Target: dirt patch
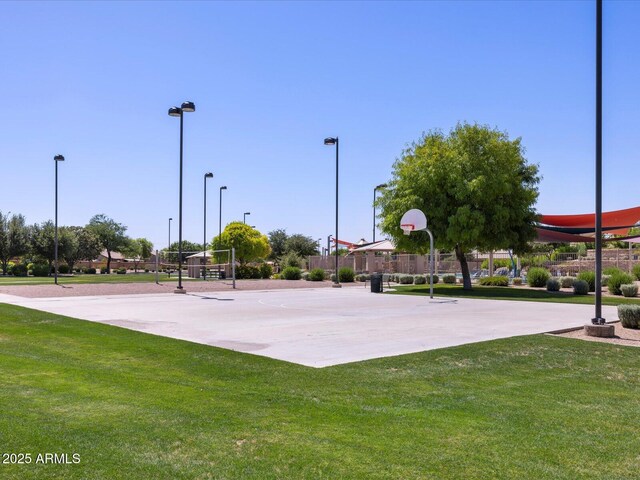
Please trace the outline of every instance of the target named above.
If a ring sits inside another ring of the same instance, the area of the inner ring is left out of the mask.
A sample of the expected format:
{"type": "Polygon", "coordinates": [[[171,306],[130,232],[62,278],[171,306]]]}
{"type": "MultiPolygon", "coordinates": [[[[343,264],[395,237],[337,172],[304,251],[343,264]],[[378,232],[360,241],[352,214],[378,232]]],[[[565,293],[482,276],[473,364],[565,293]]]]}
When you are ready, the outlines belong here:
{"type": "MultiPolygon", "coordinates": [[[[82,296],[172,293],[177,288],[177,281],[164,281],[159,284],[151,283],[111,283],[54,285],[27,285],[5,286],[0,287],[0,294],[7,294],[30,298],[40,298],[82,296]]],[[[263,290],[309,288],[331,288],[332,281],[313,282],[302,280],[236,280],[236,290],[263,290]]],[[[232,281],[183,281],[183,287],[189,293],[200,292],[233,291],[232,281]]],[[[357,282],[352,284],[341,284],[345,287],[352,288],[359,287],[364,289],[364,283],[357,282]]]]}
{"type": "Polygon", "coordinates": [[[615,328],[615,336],[611,338],[593,337],[586,335],[584,329],[580,329],[556,335],[570,338],[574,338],[588,341],[601,342],[622,345],[640,347],[640,329],[633,329],[625,328],[618,322],[613,324],[615,328]]]}

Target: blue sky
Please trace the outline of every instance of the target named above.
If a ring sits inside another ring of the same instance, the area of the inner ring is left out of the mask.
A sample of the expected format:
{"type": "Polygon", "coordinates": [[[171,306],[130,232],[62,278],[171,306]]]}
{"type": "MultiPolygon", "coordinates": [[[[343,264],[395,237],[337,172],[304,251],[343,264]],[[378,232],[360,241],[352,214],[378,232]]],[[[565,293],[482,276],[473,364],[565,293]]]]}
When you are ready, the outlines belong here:
{"type": "MultiPolygon", "coordinates": [[[[542,176],[538,209],[542,213],[585,213],[594,211],[594,173],[595,2],[500,2],[43,2],[0,2],[2,65],[0,77],[6,113],[0,118],[0,153],[3,163],[0,210],[25,214],[30,224],[53,218],[54,155],[61,152],[67,159],[60,167],[60,224],[83,225],[96,213],[104,213],[127,225],[130,236],[150,238],[158,249],[166,246],[168,217],[174,217],[172,239],[177,239],[179,122],[166,114],[168,108],[187,99],[196,102],[197,112],[185,115],[184,239],[203,241],[203,174],[211,170],[215,176],[208,184],[208,239],[218,232],[218,186],[228,185],[223,201],[223,224],[251,211],[247,221],[265,233],[276,228],[324,239],[334,231],[335,164],[333,148],[322,145],[324,136],[340,136],[340,237],[346,240],[371,239],[373,187],[390,179],[393,163],[404,147],[430,128],[448,130],[459,121],[479,122],[506,130],[511,137],[522,137],[528,161],[539,164],[542,176]]],[[[639,206],[637,153],[640,149],[637,123],[640,104],[640,3],[604,1],[604,210],[639,206]]]]}

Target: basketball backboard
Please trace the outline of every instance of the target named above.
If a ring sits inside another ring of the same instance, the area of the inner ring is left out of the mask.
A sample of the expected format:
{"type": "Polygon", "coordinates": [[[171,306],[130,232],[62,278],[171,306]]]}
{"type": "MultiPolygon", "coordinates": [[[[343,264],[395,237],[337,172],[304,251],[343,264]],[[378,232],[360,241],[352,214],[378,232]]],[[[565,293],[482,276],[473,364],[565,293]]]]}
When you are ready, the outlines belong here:
{"type": "Polygon", "coordinates": [[[421,210],[417,209],[411,209],[406,212],[403,216],[400,222],[400,226],[407,235],[412,231],[419,231],[423,230],[427,228],[427,220],[425,214],[421,210]]]}

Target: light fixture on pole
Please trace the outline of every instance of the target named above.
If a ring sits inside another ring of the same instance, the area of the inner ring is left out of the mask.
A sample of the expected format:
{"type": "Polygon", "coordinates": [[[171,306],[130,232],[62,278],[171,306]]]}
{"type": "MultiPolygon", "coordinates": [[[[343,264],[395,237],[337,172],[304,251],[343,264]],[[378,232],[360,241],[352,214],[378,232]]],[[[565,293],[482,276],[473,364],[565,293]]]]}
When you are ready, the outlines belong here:
{"type": "Polygon", "coordinates": [[[207,201],[206,199],[207,195],[207,191],[206,187],[208,178],[213,178],[213,173],[209,172],[204,174],[204,207],[203,230],[203,255],[204,265],[203,276],[203,280],[206,280],[206,252],[207,248],[206,233],[206,215],[207,201]]]}
{"type": "Polygon", "coordinates": [[[374,188],[373,197],[373,233],[372,240],[373,238],[373,243],[375,243],[376,229],[376,208],[375,204],[376,198],[376,191],[380,189],[382,189],[388,187],[388,185],[386,184],[380,184],[374,188]]]}
{"type": "Polygon", "coordinates": [[[183,114],[186,112],[195,112],[195,106],[193,102],[186,101],[182,103],[181,107],[171,107],[168,111],[169,116],[178,117],[180,118],[180,152],[179,185],[179,226],[178,267],[178,286],[174,293],[186,293],[182,285],[182,208],[183,186],[183,114]]]}
{"type": "Polygon", "coordinates": [[[221,218],[222,212],[222,192],[223,190],[227,190],[227,186],[222,186],[220,187],[219,206],[219,239],[221,235],[221,228],[222,222],[221,218]]]}
{"type": "Polygon", "coordinates": [[[335,196],[336,200],[335,207],[335,235],[334,239],[336,244],[335,249],[335,280],[333,286],[336,287],[341,287],[338,274],[339,266],[338,243],[339,237],[338,233],[339,205],[338,201],[339,197],[338,195],[339,189],[339,137],[329,137],[324,139],[324,145],[335,145],[336,157],[336,189],[335,196]]]}
{"type": "Polygon", "coordinates": [[[244,212],[243,217],[243,223],[247,224],[246,223],[246,216],[252,214],[249,212],[244,212]]]}
{"type": "Polygon", "coordinates": [[[55,218],[54,251],[54,281],[57,286],[58,282],[58,163],[65,160],[64,156],[59,154],[54,156],[55,168],[55,218]]]}

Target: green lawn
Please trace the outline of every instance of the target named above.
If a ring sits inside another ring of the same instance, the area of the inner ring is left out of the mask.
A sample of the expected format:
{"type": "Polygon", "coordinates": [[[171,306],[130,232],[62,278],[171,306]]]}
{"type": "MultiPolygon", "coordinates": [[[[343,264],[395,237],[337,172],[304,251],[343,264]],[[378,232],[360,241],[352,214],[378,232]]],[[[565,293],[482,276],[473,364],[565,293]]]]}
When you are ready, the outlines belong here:
{"type": "Polygon", "coordinates": [[[640,449],[640,373],[637,349],[540,335],[502,340],[321,369],[312,368],[0,304],[0,444],[6,453],[79,453],[79,465],[0,465],[0,479],[190,479],[194,478],[257,479],[618,479],[638,479],[638,453],[640,449]]]}
{"type": "MultiPolygon", "coordinates": [[[[524,287],[499,287],[473,286],[472,291],[465,290],[459,285],[435,284],[434,289],[434,295],[441,296],[478,298],[482,299],[531,301],[561,303],[588,304],[593,305],[596,301],[593,293],[586,295],[575,295],[569,290],[558,292],[549,292],[544,289],[536,289],[524,287]]],[[[394,294],[429,295],[429,285],[407,285],[391,287],[395,290],[386,290],[387,293],[394,294]]],[[[603,305],[617,305],[625,303],[633,303],[640,304],[640,298],[627,298],[620,296],[613,297],[603,296],[602,301],[603,305]]]]}
{"type": "MultiPolygon", "coordinates": [[[[102,283],[132,283],[145,282],[143,283],[155,282],[156,278],[154,273],[135,273],[129,272],[126,274],[90,274],[64,275],[59,276],[59,284],[79,284],[102,283]]],[[[4,276],[0,275],[0,286],[9,285],[29,285],[50,284],[54,283],[54,277],[26,277],[4,276]]],[[[173,273],[170,278],[165,272],[158,275],[160,281],[177,280],[178,276],[177,273],[173,273]]],[[[183,281],[196,280],[188,277],[183,273],[183,281]]]]}

